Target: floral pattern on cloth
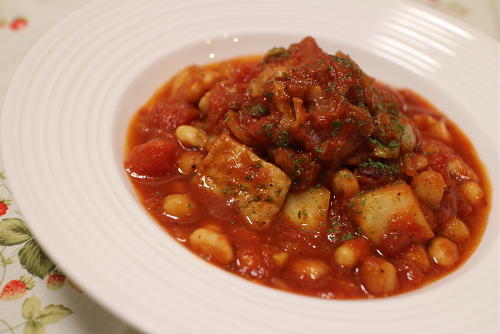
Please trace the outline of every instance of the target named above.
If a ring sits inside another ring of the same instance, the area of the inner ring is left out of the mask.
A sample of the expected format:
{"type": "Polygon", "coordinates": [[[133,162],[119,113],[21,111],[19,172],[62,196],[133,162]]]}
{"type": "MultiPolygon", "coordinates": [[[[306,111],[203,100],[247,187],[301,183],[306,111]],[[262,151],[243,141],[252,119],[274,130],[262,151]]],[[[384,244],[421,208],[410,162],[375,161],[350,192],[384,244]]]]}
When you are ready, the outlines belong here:
{"type": "Polygon", "coordinates": [[[10,29],[11,31],[15,31],[20,30],[24,28],[28,25],[28,21],[11,3],[11,1],[5,0],[0,0],[0,29],[10,29]]]}
{"type": "Polygon", "coordinates": [[[19,211],[13,206],[11,193],[5,182],[4,174],[0,173],[0,225],[0,305],[24,298],[21,309],[19,310],[20,320],[16,323],[12,323],[11,319],[4,319],[0,314],[0,333],[16,333],[16,329],[22,328],[24,334],[43,334],[47,325],[57,322],[73,313],[71,309],[63,305],[49,304],[42,307],[42,301],[33,292],[33,288],[43,286],[48,290],[58,290],[67,282],[65,275],[60,272],[53,263],[43,252],[33,238],[19,211]],[[18,277],[6,280],[7,274],[11,266],[18,277]]]}

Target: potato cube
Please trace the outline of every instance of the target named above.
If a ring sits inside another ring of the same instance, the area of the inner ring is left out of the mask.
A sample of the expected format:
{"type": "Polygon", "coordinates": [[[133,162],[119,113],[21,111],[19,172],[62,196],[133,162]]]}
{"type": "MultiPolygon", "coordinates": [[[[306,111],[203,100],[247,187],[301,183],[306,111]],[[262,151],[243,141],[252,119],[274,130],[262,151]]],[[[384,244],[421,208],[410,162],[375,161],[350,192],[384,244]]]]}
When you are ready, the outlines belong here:
{"type": "Polygon", "coordinates": [[[307,231],[312,231],[318,228],[322,221],[326,221],[330,199],[330,191],[323,187],[319,188],[310,188],[310,189],[300,193],[289,193],[284,206],[283,211],[286,216],[294,225],[307,231]]]}
{"type": "Polygon", "coordinates": [[[412,237],[419,241],[423,241],[432,238],[434,234],[428,224],[411,189],[406,183],[399,181],[387,186],[374,190],[362,193],[351,200],[351,205],[354,219],[364,235],[377,245],[381,243],[385,233],[395,230],[400,225],[411,223],[419,228],[414,228],[412,237]]]}

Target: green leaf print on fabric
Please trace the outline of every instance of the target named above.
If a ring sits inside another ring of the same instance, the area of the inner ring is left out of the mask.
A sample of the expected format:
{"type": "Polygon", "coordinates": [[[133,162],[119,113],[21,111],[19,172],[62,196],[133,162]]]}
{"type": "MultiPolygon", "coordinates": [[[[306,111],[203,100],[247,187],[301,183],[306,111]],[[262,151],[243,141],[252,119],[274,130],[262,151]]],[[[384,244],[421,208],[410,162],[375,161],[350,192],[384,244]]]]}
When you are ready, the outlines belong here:
{"type": "Polygon", "coordinates": [[[45,332],[45,326],[41,323],[35,320],[29,320],[25,325],[23,332],[23,334],[44,334],[45,332]]]}
{"type": "Polygon", "coordinates": [[[53,270],[55,266],[47,256],[43,252],[33,239],[31,239],[21,248],[18,254],[19,259],[21,264],[29,273],[42,279],[53,270]]]}
{"type": "Polygon", "coordinates": [[[41,308],[41,302],[39,298],[35,296],[31,296],[33,297],[26,298],[22,305],[22,315],[24,319],[29,320],[33,319],[40,312],[41,308]]]}
{"type": "Polygon", "coordinates": [[[49,324],[57,322],[68,315],[72,314],[72,311],[68,308],[62,305],[55,305],[51,304],[43,308],[40,313],[35,319],[36,320],[43,324],[49,324]]]}
{"type": "Polygon", "coordinates": [[[20,244],[27,241],[31,239],[31,235],[28,229],[26,224],[21,219],[15,218],[5,218],[0,223],[0,245],[5,246],[11,246],[20,244]]]}
{"type": "Polygon", "coordinates": [[[26,321],[13,326],[4,320],[0,318],[0,333],[15,333],[14,330],[23,326],[23,334],[41,334],[45,333],[45,327],[46,325],[55,323],[72,314],[72,310],[62,305],[49,304],[42,308],[40,298],[33,296],[25,299],[22,305],[22,316],[26,321]],[[1,324],[3,324],[6,329],[1,330],[1,324]]]}

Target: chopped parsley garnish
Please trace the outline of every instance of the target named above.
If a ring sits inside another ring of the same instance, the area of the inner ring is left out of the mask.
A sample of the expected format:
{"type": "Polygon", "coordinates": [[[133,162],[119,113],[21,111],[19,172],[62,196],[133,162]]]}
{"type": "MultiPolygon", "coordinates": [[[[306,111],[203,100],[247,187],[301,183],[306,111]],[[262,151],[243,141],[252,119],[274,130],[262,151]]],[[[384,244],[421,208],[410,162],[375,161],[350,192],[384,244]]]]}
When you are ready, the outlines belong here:
{"type": "Polygon", "coordinates": [[[264,58],[264,62],[267,62],[273,59],[276,59],[289,56],[291,54],[283,47],[273,47],[273,48],[269,50],[266,54],[264,58]]]}
{"type": "Polygon", "coordinates": [[[387,146],[387,147],[392,148],[397,148],[401,146],[399,145],[401,145],[399,141],[394,140],[390,142],[389,143],[387,146]]]}
{"type": "Polygon", "coordinates": [[[364,167],[370,167],[379,169],[383,171],[388,174],[398,174],[399,170],[397,166],[370,159],[369,160],[369,161],[359,164],[359,166],[364,167]]]}
{"type": "Polygon", "coordinates": [[[332,83],[328,83],[327,88],[326,86],[325,91],[330,92],[332,92],[334,87],[334,85],[332,83]]]}
{"type": "Polygon", "coordinates": [[[265,123],[267,124],[263,124],[262,127],[264,130],[264,132],[267,137],[271,137],[271,132],[272,126],[273,125],[265,123]]]}
{"type": "Polygon", "coordinates": [[[299,219],[303,217],[308,217],[308,214],[306,209],[301,209],[303,210],[299,210],[297,214],[297,215],[299,219]]]}
{"type": "Polygon", "coordinates": [[[334,55],[330,55],[330,59],[337,62],[342,64],[347,67],[351,67],[353,66],[352,62],[348,59],[343,57],[341,57],[334,55]]]}
{"type": "Polygon", "coordinates": [[[333,131],[332,132],[332,136],[335,137],[337,136],[340,130],[342,125],[340,121],[339,120],[335,120],[332,124],[333,131]]]}
{"type": "Polygon", "coordinates": [[[354,237],[353,233],[349,232],[348,232],[344,234],[343,234],[341,238],[341,241],[345,241],[353,239],[354,237]]]}
{"type": "Polygon", "coordinates": [[[252,106],[249,108],[251,116],[256,117],[261,117],[269,114],[269,110],[264,106],[262,104],[259,104],[252,106]]]}
{"type": "Polygon", "coordinates": [[[280,131],[278,135],[278,138],[275,144],[279,147],[285,147],[289,145],[290,143],[290,137],[288,131],[280,131]]]}
{"type": "Polygon", "coordinates": [[[262,162],[259,161],[255,163],[254,166],[256,168],[262,168],[263,166],[262,162]]]}
{"type": "Polygon", "coordinates": [[[324,148],[318,145],[319,146],[315,146],[315,148],[314,148],[317,153],[324,153],[325,149],[324,151],[324,148]]]}

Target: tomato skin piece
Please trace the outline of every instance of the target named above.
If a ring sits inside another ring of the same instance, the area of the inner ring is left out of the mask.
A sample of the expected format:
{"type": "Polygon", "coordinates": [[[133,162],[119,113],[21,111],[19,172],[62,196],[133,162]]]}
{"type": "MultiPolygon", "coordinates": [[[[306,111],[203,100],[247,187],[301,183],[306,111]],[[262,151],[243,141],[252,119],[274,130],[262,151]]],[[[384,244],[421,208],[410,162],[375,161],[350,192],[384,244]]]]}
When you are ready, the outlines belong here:
{"type": "Polygon", "coordinates": [[[174,131],[178,126],[188,124],[198,116],[198,110],[190,104],[182,101],[172,101],[165,98],[161,98],[155,104],[151,111],[152,116],[151,121],[154,127],[157,127],[165,131],[174,131]]]}
{"type": "Polygon", "coordinates": [[[140,178],[145,177],[157,177],[164,176],[173,170],[174,166],[173,162],[177,152],[178,144],[173,140],[157,140],[153,139],[143,144],[138,145],[132,148],[130,152],[128,161],[126,163],[126,169],[131,175],[131,176],[140,178]]]}

